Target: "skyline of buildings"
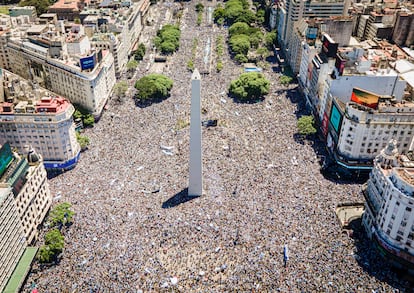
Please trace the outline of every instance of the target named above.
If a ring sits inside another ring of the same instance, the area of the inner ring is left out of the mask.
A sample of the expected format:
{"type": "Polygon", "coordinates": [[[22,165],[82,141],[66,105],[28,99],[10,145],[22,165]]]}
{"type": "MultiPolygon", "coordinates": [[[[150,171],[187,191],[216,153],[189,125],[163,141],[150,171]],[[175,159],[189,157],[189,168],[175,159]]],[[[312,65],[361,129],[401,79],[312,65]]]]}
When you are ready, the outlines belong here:
{"type": "MultiPolygon", "coordinates": [[[[280,1],[271,21],[278,30],[278,37],[289,64],[297,77],[308,106],[312,109],[326,143],[336,163],[346,169],[372,171],[365,194],[367,201],[363,222],[369,237],[391,254],[414,265],[414,247],[413,241],[414,217],[412,207],[414,163],[407,155],[398,156],[397,147],[404,155],[414,149],[414,68],[412,51],[406,50],[381,39],[392,39],[399,45],[413,46],[414,34],[405,28],[414,26],[410,10],[399,10],[395,0],[382,3],[358,3],[351,7],[351,1],[306,1],[288,0],[280,1]],[[353,8],[355,17],[347,15],[353,8]]],[[[45,169],[71,169],[79,159],[80,147],[76,140],[73,121],[74,103],[80,105],[98,117],[110,97],[117,78],[125,68],[142,28],[149,1],[101,2],[87,1],[66,3],[61,0],[53,4],[48,13],[33,20],[33,8],[14,9],[12,17],[0,16],[0,65],[10,71],[2,70],[0,80],[0,142],[6,158],[10,158],[8,143],[26,155],[27,159],[12,158],[2,176],[0,200],[0,220],[13,228],[4,230],[0,251],[6,251],[2,270],[10,270],[23,253],[25,247],[36,239],[38,227],[43,220],[51,204],[45,169]],[[43,156],[43,160],[33,152],[32,147],[43,156]],[[45,91],[42,86],[56,93],[45,91]],[[2,241],[9,237],[11,242],[2,241]]]]}

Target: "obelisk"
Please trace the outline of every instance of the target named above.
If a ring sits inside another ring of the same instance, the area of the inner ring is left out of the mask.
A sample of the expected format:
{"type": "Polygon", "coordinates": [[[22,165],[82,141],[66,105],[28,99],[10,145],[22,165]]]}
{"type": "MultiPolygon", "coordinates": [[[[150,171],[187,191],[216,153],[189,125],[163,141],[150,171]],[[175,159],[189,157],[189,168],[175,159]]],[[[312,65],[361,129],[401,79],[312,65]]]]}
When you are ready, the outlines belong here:
{"type": "Polygon", "coordinates": [[[201,196],[203,188],[202,181],[202,146],[201,123],[201,79],[200,74],[196,68],[192,74],[191,81],[191,109],[190,132],[190,147],[189,170],[189,177],[188,196],[201,196]]]}

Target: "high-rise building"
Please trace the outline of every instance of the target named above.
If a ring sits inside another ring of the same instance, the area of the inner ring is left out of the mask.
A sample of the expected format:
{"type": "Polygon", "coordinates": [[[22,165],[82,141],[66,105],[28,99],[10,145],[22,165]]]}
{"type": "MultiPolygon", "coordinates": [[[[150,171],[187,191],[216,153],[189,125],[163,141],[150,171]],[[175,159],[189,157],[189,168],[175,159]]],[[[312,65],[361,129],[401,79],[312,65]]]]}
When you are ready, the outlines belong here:
{"type": "Polygon", "coordinates": [[[0,188],[0,228],[1,226],[0,235],[0,292],[3,292],[6,285],[16,266],[24,252],[27,245],[25,239],[25,237],[19,215],[17,211],[13,197],[13,194],[10,187],[0,188]]]}
{"type": "Polygon", "coordinates": [[[0,70],[0,144],[10,143],[12,147],[17,148],[20,153],[25,153],[33,146],[43,157],[45,167],[50,170],[66,170],[74,167],[79,159],[80,153],[80,147],[77,141],[73,119],[74,107],[68,100],[42,88],[32,82],[27,81],[5,70],[0,70]]]}
{"type": "Polygon", "coordinates": [[[32,148],[26,156],[13,154],[9,144],[4,144],[0,150],[0,154],[2,161],[2,166],[0,169],[0,188],[10,188],[12,193],[18,215],[19,215],[26,243],[31,244],[36,239],[38,231],[38,227],[42,222],[51,205],[51,197],[47,180],[47,175],[43,165],[41,156],[36,153],[32,148]]]}
{"type": "MultiPolygon", "coordinates": [[[[50,208],[52,201],[47,180],[47,175],[43,165],[41,156],[35,153],[33,149],[26,155],[19,155],[11,151],[10,144],[4,144],[0,149],[0,224],[1,228],[0,235],[0,291],[2,292],[6,285],[6,292],[17,292],[20,285],[15,283],[7,284],[7,282],[17,265],[24,266],[30,265],[35,255],[37,249],[27,247],[38,237],[38,227],[43,221],[50,208]],[[22,258],[26,259],[22,263],[18,263],[22,258]]],[[[28,268],[24,267],[18,274],[28,273],[28,268]]],[[[23,282],[25,275],[19,276],[23,282]]]]}
{"type": "Polygon", "coordinates": [[[287,55],[289,55],[290,41],[293,33],[294,23],[304,18],[328,18],[334,16],[344,16],[348,15],[348,9],[350,4],[350,0],[312,0],[308,1],[300,0],[285,0],[279,2],[279,11],[278,38],[283,47],[286,51],[287,55]]]}
{"type": "Polygon", "coordinates": [[[378,249],[378,253],[382,255],[389,261],[398,266],[408,270],[414,273],[414,158],[413,153],[399,154],[396,140],[391,140],[375,159],[373,168],[371,172],[370,177],[363,190],[364,196],[366,200],[365,209],[362,221],[368,236],[373,242],[378,249]]]}
{"type": "Polygon", "coordinates": [[[392,39],[397,45],[402,46],[407,45],[405,46],[410,46],[414,44],[414,34],[411,32],[414,31],[414,13],[410,11],[406,11],[398,11],[396,15],[396,19],[395,24],[393,30],[392,39]]]}

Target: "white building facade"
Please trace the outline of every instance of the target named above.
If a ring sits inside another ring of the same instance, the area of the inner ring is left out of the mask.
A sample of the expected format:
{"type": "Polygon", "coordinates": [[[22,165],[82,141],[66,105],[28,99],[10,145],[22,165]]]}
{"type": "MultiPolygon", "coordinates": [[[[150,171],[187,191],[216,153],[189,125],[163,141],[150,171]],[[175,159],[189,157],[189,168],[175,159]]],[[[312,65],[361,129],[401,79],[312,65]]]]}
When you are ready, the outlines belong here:
{"type": "Polygon", "coordinates": [[[380,154],[375,159],[373,168],[368,181],[364,190],[364,195],[366,200],[365,211],[363,217],[363,224],[369,238],[372,239],[379,252],[395,265],[402,267],[414,272],[414,164],[412,154],[400,155],[398,152],[396,140],[392,140],[380,154]]]}
{"type": "Polygon", "coordinates": [[[27,152],[30,147],[34,147],[43,157],[45,167],[50,170],[67,170],[73,168],[79,160],[80,152],[80,146],[76,138],[75,128],[73,120],[74,107],[68,100],[57,96],[50,92],[40,88],[38,86],[34,89],[20,78],[3,70],[0,75],[0,144],[4,144],[8,142],[21,153],[27,152]]]}

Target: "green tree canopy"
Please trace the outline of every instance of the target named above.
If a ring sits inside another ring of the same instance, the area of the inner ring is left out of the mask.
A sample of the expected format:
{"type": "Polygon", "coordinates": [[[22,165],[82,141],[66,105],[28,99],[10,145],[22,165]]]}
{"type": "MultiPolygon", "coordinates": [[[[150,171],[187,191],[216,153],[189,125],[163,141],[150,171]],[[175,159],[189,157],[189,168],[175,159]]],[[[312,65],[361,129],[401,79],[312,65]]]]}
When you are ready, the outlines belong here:
{"type": "Polygon", "coordinates": [[[37,15],[42,15],[40,14],[46,13],[49,7],[55,1],[43,0],[22,0],[19,2],[19,6],[34,6],[36,9],[37,15]]]}
{"type": "Polygon", "coordinates": [[[163,54],[170,54],[178,50],[179,46],[179,42],[181,33],[179,27],[177,26],[168,24],[168,25],[163,26],[157,33],[157,35],[154,39],[154,44],[157,48],[161,48],[160,49],[163,54]]]}
{"type": "Polygon", "coordinates": [[[268,94],[270,85],[269,81],[265,78],[263,74],[256,72],[247,72],[249,73],[244,73],[240,75],[238,79],[232,81],[230,85],[229,90],[230,95],[234,96],[234,97],[243,101],[251,100],[260,98],[265,95],[268,94]]]}
{"type": "Polygon", "coordinates": [[[242,22],[236,22],[229,27],[229,33],[230,37],[235,35],[242,34],[249,34],[250,30],[250,26],[246,23],[242,22]]]}
{"type": "Polygon", "coordinates": [[[195,7],[196,12],[203,12],[204,10],[204,5],[201,3],[197,3],[195,7]]]}
{"type": "Polygon", "coordinates": [[[287,75],[282,75],[279,79],[280,84],[287,86],[288,85],[292,82],[293,78],[287,75]]]}
{"type": "Polygon", "coordinates": [[[72,223],[72,219],[74,215],[74,212],[70,209],[72,204],[65,202],[55,206],[51,211],[49,215],[49,222],[51,227],[56,227],[61,225],[68,224],[72,223]]]}
{"type": "Polygon", "coordinates": [[[221,4],[218,4],[216,8],[214,9],[213,14],[214,21],[218,23],[222,21],[219,20],[224,20],[225,16],[225,10],[222,6],[221,4]]]}
{"type": "Polygon", "coordinates": [[[247,55],[249,49],[251,45],[250,42],[249,36],[242,34],[238,34],[240,35],[235,35],[230,38],[229,41],[230,46],[232,51],[235,55],[240,54],[247,55]]]}
{"type": "Polygon", "coordinates": [[[141,42],[138,46],[137,50],[136,50],[134,55],[134,59],[138,61],[143,59],[143,56],[144,58],[146,52],[146,48],[144,44],[142,43],[141,42]]]}
{"type": "Polygon", "coordinates": [[[63,251],[64,245],[64,238],[61,233],[58,229],[53,229],[51,230],[45,234],[45,245],[41,246],[37,254],[37,259],[42,263],[50,263],[63,251]]]}
{"type": "Polygon", "coordinates": [[[301,136],[302,135],[306,136],[315,134],[317,131],[314,125],[314,120],[313,116],[309,115],[307,116],[303,116],[299,118],[297,124],[298,132],[301,136]]]}
{"type": "Polygon", "coordinates": [[[265,43],[266,45],[269,49],[273,49],[273,47],[276,41],[277,37],[277,35],[275,31],[274,31],[267,33],[265,36],[265,43]]]}
{"type": "Polygon", "coordinates": [[[113,92],[114,92],[116,96],[121,97],[125,96],[126,93],[128,89],[128,85],[127,81],[123,80],[115,84],[114,89],[113,87],[113,92]]]}
{"type": "Polygon", "coordinates": [[[249,9],[244,9],[242,13],[238,15],[235,19],[236,22],[244,22],[248,24],[251,24],[255,22],[256,21],[256,17],[254,13],[249,9]]]}
{"type": "Polygon", "coordinates": [[[137,67],[139,65],[138,62],[138,60],[137,62],[134,58],[133,60],[129,61],[126,65],[127,70],[130,72],[134,71],[137,67]]]}
{"type": "Polygon", "coordinates": [[[78,132],[76,132],[76,137],[79,144],[81,148],[81,150],[83,150],[87,149],[87,148],[90,143],[89,137],[85,135],[82,135],[78,132]]]}
{"type": "Polygon", "coordinates": [[[148,100],[159,100],[168,97],[170,91],[173,85],[173,81],[167,77],[161,74],[150,74],[143,77],[136,82],[135,87],[138,92],[136,98],[143,101],[148,100]]]}

